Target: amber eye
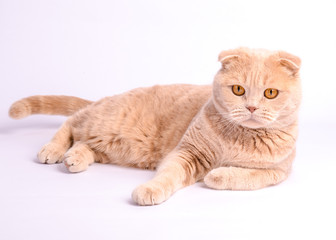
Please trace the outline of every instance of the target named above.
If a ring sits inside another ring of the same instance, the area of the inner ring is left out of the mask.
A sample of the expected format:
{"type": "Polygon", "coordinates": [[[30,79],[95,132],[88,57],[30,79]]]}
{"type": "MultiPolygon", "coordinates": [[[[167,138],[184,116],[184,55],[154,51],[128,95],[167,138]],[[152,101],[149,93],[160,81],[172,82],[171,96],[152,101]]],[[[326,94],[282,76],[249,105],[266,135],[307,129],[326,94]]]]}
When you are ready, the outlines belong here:
{"type": "Polygon", "coordinates": [[[279,91],[277,89],[269,88],[264,91],[264,96],[269,99],[273,99],[278,96],[279,91]]]}
{"type": "Polygon", "coordinates": [[[245,94],[245,90],[242,86],[238,85],[233,85],[232,87],[232,91],[235,95],[240,96],[244,95],[245,94]]]}

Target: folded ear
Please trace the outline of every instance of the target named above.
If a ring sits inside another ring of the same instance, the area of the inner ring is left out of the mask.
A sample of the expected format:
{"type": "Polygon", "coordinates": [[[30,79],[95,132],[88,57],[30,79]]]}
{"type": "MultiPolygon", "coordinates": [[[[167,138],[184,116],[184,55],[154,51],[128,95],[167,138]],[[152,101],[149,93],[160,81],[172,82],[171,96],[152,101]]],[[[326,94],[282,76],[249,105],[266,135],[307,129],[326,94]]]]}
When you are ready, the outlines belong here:
{"type": "Polygon", "coordinates": [[[228,68],[231,63],[235,60],[238,60],[240,57],[239,52],[238,52],[234,50],[226,50],[221,52],[218,57],[218,61],[221,62],[223,68],[228,68]]]}
{"type": "Polygon", "coordinates": [[[301,65],[301,61],[299,57],[296,56],[283,51],[280,51],[279,54],[279,61],[281,65],[285,67],[289,70],[295,74],[299,71],[301,65]]]}

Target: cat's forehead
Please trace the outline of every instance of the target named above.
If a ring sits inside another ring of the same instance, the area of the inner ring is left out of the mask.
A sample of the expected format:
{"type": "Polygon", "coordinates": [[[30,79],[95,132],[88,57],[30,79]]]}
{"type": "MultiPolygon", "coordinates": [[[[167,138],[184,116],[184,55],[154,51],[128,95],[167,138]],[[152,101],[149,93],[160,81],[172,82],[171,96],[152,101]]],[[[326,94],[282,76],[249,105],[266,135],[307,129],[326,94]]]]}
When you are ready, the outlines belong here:
{"type": "Polygon", "coordinates": [[[254,88],[275,88],[285,90],[289,90],[293,83],[293,79],[283,68],[276,64],[274,62],[269,51],[259,50],[261,51],[256,50],[256,55],[252,56],[246,64],[243,71],[235,72],[232,74],[237,74],[240,82],[246,86],[254,88]]]}
{"type": "Polygon", "coordinates": [[[231,86],[237,84],[250,88],[274,88],[285,91],[293,89],[299,85],[299,72],[301,61],[298,57],[283,51],[272,51],[264,49],[259,49],[239,48],[232,50],[224,51],[220,53],[219,57],[222,67],[216,78],[221,84],[231,86]]]}
{"type": "Polygon", "coordinates": [[[259,59],[265,59],[270,58],[268,57],[272,55],[276,52],[265,49],[259,48],[254,49],[250,49],[244,48],[243,50],[249,55],[252,57],[259,59]]]}

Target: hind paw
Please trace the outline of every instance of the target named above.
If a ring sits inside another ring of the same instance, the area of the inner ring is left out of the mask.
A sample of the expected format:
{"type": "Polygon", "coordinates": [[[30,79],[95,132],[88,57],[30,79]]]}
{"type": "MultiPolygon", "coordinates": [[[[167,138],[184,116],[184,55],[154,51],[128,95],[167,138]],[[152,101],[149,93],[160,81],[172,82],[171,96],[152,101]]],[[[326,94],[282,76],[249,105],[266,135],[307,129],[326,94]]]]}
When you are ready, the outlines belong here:
{"type": "Polygon", "coordinates": [[[42,147],[42,148],[38,154],[38,158],[41,163],[53,164],[62,162],[65,151],[61,146],[55,143],[49,143],[42,147]]]}
{"type": "Polygon", "coordinates": [[[94,162],[94,157],[93,153],[85,144],[81,144],[79,143],[70,148],[68,152],[65,153],[64,158],[64,163],[70,172],[81,172],[86,170],[89,166],[91,164],[94,162]]]}
{"type": "Polygon", "coordinates": [[[87,170],[87,169],[89,166],[89,164],[87,160],[82,156],[78,154],[69,154],[67,153],[64,158],[64,163],[70,172],[81,172],[87,170]]]}

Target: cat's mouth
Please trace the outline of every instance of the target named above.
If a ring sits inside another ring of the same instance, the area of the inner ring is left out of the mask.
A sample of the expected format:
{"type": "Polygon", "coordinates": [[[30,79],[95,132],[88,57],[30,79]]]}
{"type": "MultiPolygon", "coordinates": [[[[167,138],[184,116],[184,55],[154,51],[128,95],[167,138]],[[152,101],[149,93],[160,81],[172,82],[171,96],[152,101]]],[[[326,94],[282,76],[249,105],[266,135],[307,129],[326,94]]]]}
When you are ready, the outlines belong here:
{"type": "Polygon", "coordinates": [[[260,116],[257,114],[252,113],[248,115],[245,118],[240,120],[240,125],[245,126],[243,127],[254,128],[262,128],[266,127],[272,123],[273,121],[273,119],[271,119],[264,117],[260,116]]]}
{"type": "Polygon", "coordinates": [[[270,126],[276,119],[276,117],[270,115],[256,114],[252,113],[247,119],[243,121],[241,125],[251,128],[266,128],[270,126]]]}
{"type": "Polygon", "coordinates": [[[254,111],[252,112],[240,109],[236,110],[232,110],[230,113],[230,118],[236,123],[244,127],[253,128],[266,128],[268,127],[277,120],[278,115],[273,112],[268,111],[260,109],[261,110],[254,111]]]}
{"type": "Polygon", "coordinates": [[[261,128],[265,126],[264,124],[257,120],[253,118],[248,118],[250,119],[241,122],[240,124],[245,127],[252,128],[261,128]]]}

